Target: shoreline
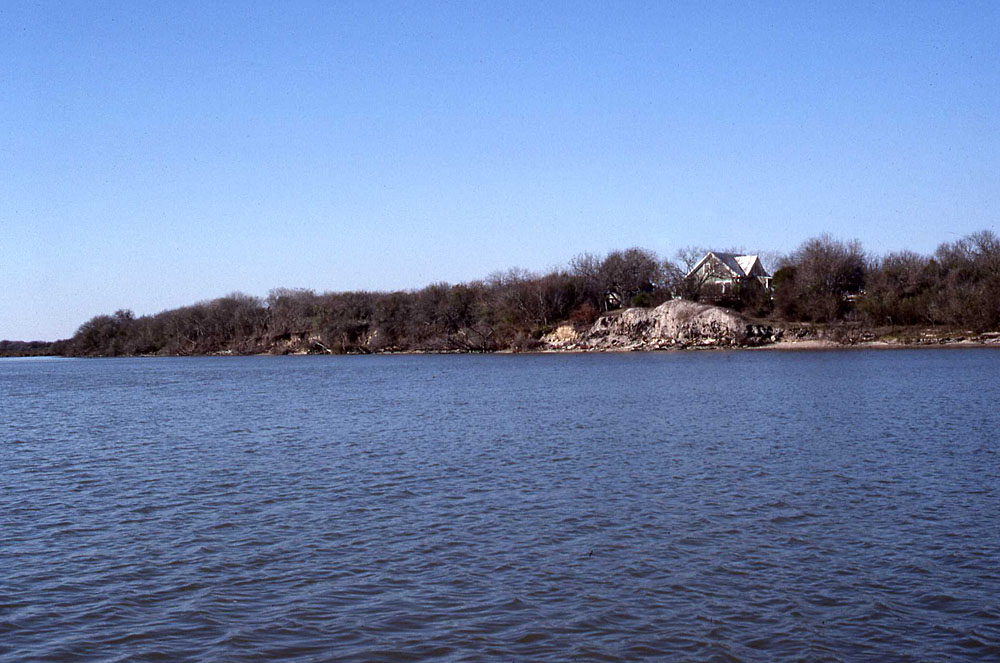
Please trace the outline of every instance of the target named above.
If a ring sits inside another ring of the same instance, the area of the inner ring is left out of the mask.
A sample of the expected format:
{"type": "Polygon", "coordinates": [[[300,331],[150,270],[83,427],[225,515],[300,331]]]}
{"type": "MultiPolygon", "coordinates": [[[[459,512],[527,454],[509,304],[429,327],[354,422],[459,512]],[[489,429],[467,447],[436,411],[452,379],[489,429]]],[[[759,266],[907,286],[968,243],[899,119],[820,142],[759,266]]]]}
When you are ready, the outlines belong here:
{"type": "Polygon", "coordinates": [[[369,356],[469,355],[542,355],[565,354],[616,354],[639,353],[744,351],[757,352],[765,351],[780,352],[814,352],[872,350],[924,350],[941,349],[945,350],[984,349],[1000,350],[1000,342],[965,341],[941,343],[915,343],[880,341],[869,341],[847,344],[818,339],[795,341],[781,341],[765,345],[751,346],[711,346],[697,345],[650,348],[635,347],[585,348],[543,348],[521,351],[507,349],[488,352],[415,350],[336,354],[330,353],[258,353],[242,354],[227,352],[196,354],[184,354],[97,356],[40,355],[0,357],[0,359],[111,359],[256,357],[369,356]]]}
{"type": "Polygon", "coordinates": [[[1000,349],[1000,343],[993,343],[978,341],[959,341],[940,343],[926,343],[916,342],[912,343],[887,341],[865,341],[852,344],[845,344],[823,340],[804,340],[802,341],[780,341],[769,345],[741,348],[750,350],[802,351],[811,350],[842,350],[865,349],[888,350],[921,349],[1000,349]]]}
{"type": "MultiPolygon", "coordinates": [[[[879,341],[844,344],[823,340],[805,340],[801,341],[780,341],[772,344],[753,346],[696,346],[653,348],[631,348],[627,347],[609,348],[579,348],[567,349],[553,348],[522,352],[502,351],[487,354],[587,354],[610,353],[654,353],[665,352],[748,351],[753,352],[764,351],[785,352],[875,350],[942,349],[954,350],[969,349],[991,349],[1000,350],[1000,343],[966,342],[932,343],[906,343],[879,341]]],[[[394,353],[398,354],[428,354],[426,353],[394,353]]]]}

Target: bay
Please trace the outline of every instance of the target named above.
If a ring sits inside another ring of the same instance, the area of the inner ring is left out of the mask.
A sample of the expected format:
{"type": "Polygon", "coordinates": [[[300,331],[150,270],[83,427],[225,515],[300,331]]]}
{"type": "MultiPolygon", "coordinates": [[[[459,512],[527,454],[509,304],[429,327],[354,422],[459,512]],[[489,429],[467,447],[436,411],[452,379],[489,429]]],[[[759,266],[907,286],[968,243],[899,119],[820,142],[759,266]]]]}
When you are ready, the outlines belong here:
{"type": "Polygon", "coordinates": [[[550,355],[191,358],[0,361],[0,657],[3,661],[262,660],[287,661],[667,660],[770,661],[977,661],[1000,657],[1000,457],[1000,353],[990,350],[825,351],[550,355]]]}

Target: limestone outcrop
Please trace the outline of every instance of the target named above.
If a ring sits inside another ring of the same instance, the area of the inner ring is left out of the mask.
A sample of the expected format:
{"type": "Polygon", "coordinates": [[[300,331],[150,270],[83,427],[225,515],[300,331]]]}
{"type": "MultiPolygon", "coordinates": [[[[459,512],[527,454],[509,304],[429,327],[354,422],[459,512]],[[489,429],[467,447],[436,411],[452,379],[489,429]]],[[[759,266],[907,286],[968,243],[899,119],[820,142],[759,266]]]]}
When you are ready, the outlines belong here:
{"type": "Polygon", "coordinates": [[[742,316],[728,309],[682,300],[671,300],[653,309],[633,308],[599,318],[590,329],[582,333],[572,334],[562,327],[541,340],[551,349],[572,350],[649,350],[679,347],[742,347],[763,345],[777,341],[782,333],[766,326],[755,325],[742,316]]]}

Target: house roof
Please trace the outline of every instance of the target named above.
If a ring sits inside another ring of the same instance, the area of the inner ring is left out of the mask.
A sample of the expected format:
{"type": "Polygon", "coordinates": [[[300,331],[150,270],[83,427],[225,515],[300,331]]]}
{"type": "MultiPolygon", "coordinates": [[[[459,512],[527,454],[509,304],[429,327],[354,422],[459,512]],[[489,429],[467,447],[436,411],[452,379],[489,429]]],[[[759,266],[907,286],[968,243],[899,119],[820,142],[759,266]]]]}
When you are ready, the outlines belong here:
{"type": "MultiPolygon", "coordinates": [[[[691,269],[687,276],[693,274],[702,268],[703,265],[713,257],[730,271],[734,277],[743,278],[749,276],[759,259],[758,255],[739,255],[730,253],[710,251],[691,269]]],[[[760,271],[764,271],[762,267],[760,271]]]]}
{"type": "Polygon", "coordinates": [[[741,268],[745,275],[749,275],[758,259],[758,255],[742,255],[738,256],[734,256],[734,258],[741,268]]]}

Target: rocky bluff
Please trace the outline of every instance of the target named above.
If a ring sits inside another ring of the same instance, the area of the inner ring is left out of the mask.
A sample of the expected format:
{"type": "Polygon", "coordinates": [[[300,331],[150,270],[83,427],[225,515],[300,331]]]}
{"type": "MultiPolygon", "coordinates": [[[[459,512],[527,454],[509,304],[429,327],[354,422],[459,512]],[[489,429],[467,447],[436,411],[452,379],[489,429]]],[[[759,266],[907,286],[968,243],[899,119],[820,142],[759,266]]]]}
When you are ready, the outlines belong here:
{"type": "Polygon", "coordinates": [[[646,350],[687,347],[740,347],[764,345],[778,340],[782,332],[766,326],[755,325],[742,316],[728,309],[682,300],[671,300],[653,309],[633,308],[599,318],[590,329],[580,332],[567,324],[542,338],[544,344],[554,350],[646,350]]]}

